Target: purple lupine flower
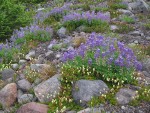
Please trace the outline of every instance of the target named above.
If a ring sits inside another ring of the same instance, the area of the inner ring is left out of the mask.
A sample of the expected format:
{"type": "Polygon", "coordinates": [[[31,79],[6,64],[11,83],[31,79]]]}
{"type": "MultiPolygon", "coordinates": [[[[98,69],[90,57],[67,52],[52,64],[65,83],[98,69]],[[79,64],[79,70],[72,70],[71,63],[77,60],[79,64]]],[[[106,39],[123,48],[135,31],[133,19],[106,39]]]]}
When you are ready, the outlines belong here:
{"type": "Polygon", "coordinates": [[[67,57],[63,59],[65,59],[69,60],[68,55],[70,55],[70,59],[74,59],[77,56],[82,56],[83,59],[84,57],[88,59],[88,64],[92,63],[91,62],[91,57],[95,58],[96,61],[99,57],[105,58],[104,60],[108,59],[107,60],[106,63],[110,64],[113,63],[118,66],[122,67],[126,67],[128,68],[133,67],[137,69],[138,70],[140,70],[142,67],[141,63],[137,61],[137,59],[132,50],[128,48],[121,42],[117,42],[116,38],[115,41],[113,39],[109,38],[107,39],[102,36],[97,35],[96,33],[92,33],[88,39],[87,38],[86,43],[80,45],[80,47],[75,49],[76,50],[72,50],[73,53],[66,53],[68,54],[64,56],[68,56],[67,57]],[[95,53],[90,57],[91,56],[89,56],[85,54],[89,52],[87,51],[95,51],[95,53]],[[118,46],[118,48],[115,48],[116,42],[118,46]],[[116,58],[115,52],[116,53],[118,54],[118,57],[116,58]],[[74,54],[75,53],[77,54],[74,54]]]}
{"type": "Polygon", "coordinates": [[[134,65],[137,71],[138,70],[142,70],[142,64],[140,62],[136,61],[135,60],[134,65]]]}
{"type": "Polygon", "coordinates": [[[109,48],[110,52],[114,52],[116,50],[114,46],[114,45],[111,44],[109,48]]]}
{"type": "Polygon", "coordinates": [[[63,55],[63,57],[61,59],[62,62],[66,62],[68,59],[68,53],[66,51],[63,55]]]}
{"type": "Polygon", "coordinates": [[[96,19],[96,20],[100,20],[109,22],[110,20],[110,16],[107,15],[100,12],[97,13],[97,15],[94,11],[90,13],[89,11],[85,12],[84,12],[80,14],[81,13],[76,13],[74,12],[63,17],[64,22],[69,21],[77,20],[84,19],[89,20],[87,21],[91,22],[91,20],[96,19]]]}
{"type": "Polygon", "coordinates": [[[3,48],[3,44],[0,44],[0,52],[3,48]]]}
{"type": "Polygon", "coordinates": [[[113,57],[109,57],[111,58],[108,58],[107,63],[110,64],[113,62],[114,58],[113,57]]]}
{"type": "Polygon", "coordinates": [[[106,55],[106,52],[102,52],[102,57],[103,59],[106,55]]]}
{"type": "Polygon", "coordinates": [[[78,55],[82,57],[83,59],[85,55],[85,51],[83,50],[79,50],[79,54],[78,55]]]}
{"type": "Polygon", "coordinates": [[[94,56],[95,60],[96,59],[100,57],[100,49],[98,48],[95,53],[94,56]]]}
{"type": "Polygon", "coordinates": [[[88,64],[91,65],[92,65],[92,59],[90,57],[88,60],[88,64]]]}
{"type": "Polygon", "coordinates": [[[120,66],[122,66],[120,67],[124,66],[124,59],[121,55],[118,57],[119,65],[120,66]]]}
{"type": "Polygon", "coordinates": [[[119,41],[117,43],[120,50],[122,50],[124,47],[124,43],[123,43],[119,41]]]}

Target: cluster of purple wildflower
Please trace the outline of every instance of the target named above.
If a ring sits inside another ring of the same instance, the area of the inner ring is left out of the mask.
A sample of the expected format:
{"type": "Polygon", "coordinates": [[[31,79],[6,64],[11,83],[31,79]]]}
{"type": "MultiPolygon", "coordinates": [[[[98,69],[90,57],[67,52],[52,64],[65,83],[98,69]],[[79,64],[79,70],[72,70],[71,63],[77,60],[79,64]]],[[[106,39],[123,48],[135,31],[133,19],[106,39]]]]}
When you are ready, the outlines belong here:
{"type": "Polygon", "coordinates": [[[110,20],[110,15],[105,13],[105,14],[100,12],[96,13],[93,11],[92,12],[86,11],[88,12],[84,12],[80,14],[81,13],[75,13],[77,12],[71,13],[63,17],[64,22],[70,21],[74,20],[72,21],[76,20],[79,21],[77,20],[85,19],[89,21],[93,20],[93,19],[105,21],[109,22],[110,20]]]}
{"type": "Polygon", "coordinates": [[[68,10],[69,10],[70,4],[70,3],[66,4],[65,5],[61,7],[57,7],[48,12],[44,12],[42,11],[37,13],[35,17],[34,23],[43,22],[44,20],[52,15],[61,14],[61,15],[66,14],[64,12],[68,10]]]}
{"type": "Polygon", "coordinates": [[[100,59],[105,60],[107,64],[113,64],[121,67],[125,67],[129,68],[133,67],[137,70],[141,70],[142,68],[142,64],[138,61],[137,61],[136,57],[131,49],[127,47],[121,42],[114,38],[105,38],[102,36],[97,35],[96,33],[92,33],[85,43],[84,44],[82,43],[79,48],[65,52],[62,58],[63,63],[64,62],[67,62],[69,60],[74,60],[77,56],[81,56],[84,60],[84,58],[89,60],[86,61],[91,65],[93,61],[93,58],[96,61],[100,59]],[[93,56],[90,56],[89,58],[88,53],[89,51],[93,51],[93,56]]]}
{"type": "Polygon", "coordinates": [[[10,40],[10,43],[8,44],[10,47],[14,47],[15,46],[15,42],[18,38],[22,38],[26,35],[32,33],[36,33],[38,31],[45,31],[51,33],[52,29],[53,28],[48,27],[44,28],[45,27],[41,27],[37,25],[30,25],[32,26],[27,26],[23,28],[21,26],[20,30],[14,30],[13,34],[9,40],[10,40]]]}
{"type": "Polygon", "coordinates": [[[9,47],[7,43],[5,44],[1,43],[0,46],[0,51],[3,49],[8,49],[9,47]]]}

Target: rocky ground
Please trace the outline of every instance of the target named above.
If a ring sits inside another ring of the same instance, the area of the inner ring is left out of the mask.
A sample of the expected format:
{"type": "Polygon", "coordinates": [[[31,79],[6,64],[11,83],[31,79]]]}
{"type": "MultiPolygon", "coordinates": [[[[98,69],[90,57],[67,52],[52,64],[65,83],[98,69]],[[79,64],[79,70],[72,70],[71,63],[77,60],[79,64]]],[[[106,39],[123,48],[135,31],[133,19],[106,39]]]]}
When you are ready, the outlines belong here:
{"type": "MultiPolygon", "coordinates": [[[[61,89],[61,84],[59,80],[61,76],[60,68],[62,64],[61,62],[61,58],[64,52],[71,49],[78,47],[78,43],[75,41],[81,38],[85,38],[89,37],[90,33],[86,33],[79,29],[79,31],[75,31],[70,34],[67,33],[67,28],[61,27],[53,36],[54,38],[50,41],[44,43],[40,43],[37,47],[32,47],[34,48],[27,53],[29,54],[24,55],[24,58],[21,58],[18,63],[12,64],[6,69],[1,70],[0,75],[1,73],[1,84],[0,97],[1,109],[0,113],[9,113],[13,112],[20,113],[45,113],[52,108],[48,108],[47,103],[57,96],[61,89]],[[46,70],[53,69],[53,66],[57,67],[54,73],[55,75],[51,77],[47,76],[46,70]],[[44,74],[43,78],[40,78],[38,74],[44,74]]],[[[89,80],[78,80],[75,85],[79,87],[81,91],[73,91],[73,99],[78,102],[80,100],[87,100],[81,104],[86,105],[85,109],[80,111],[68,110],[64,111],[64,113],[109,113],[150,113],[150,102],[142,102],[136,107],[127,104],[135,97],[137,92],[141,88],[134,86],[127,84],[116,93],[116,98],[119,105],[115,106],[108,103],[102,104],[93,108],[88,107],[86,104],[89,100],[88,96],[89,97],[95,95],[99,95],[99,91],[104,91],[102,89],[109,90],[108,86],[104,82],[100,80],[91,81],[89,80]]],[[[150,8],[149,4],[149,0],[143,3],[144,2],[132,2],[132,0],[122,0],[128,3],[128,9],[119,9],[118,11],[122,13],[122,15],[127,15],[133,17],[135,20],[135,22],[131,24],[135,30],[130,31],[127,33],[119,33],[116,37],[127,45],[135,49],[136,49],[136,45],[148,46],[150,43],[150,30],[147,30],[142,27],[143,24],[150,20],[150,19],[144,18],[140,19],[139,14],[146,15],[150,14],[148,11],[150,8]]],[[[150,86],[150,60],[149,55],[142,60],[143,65],[143,69],[138,75],[138,82],[146,86],[150,86]]],[[[117,29],[119,29],[117,25],[113,23],[122,22],[119,18],[113,18],[111,21],[111,30],[113,34],[117,29]]],[[[105,33],[101,35],[106,35],[105,33]]],[[[107,2],[102,3],[106,4],[107,2]]],[[[138,1],[144,1],[140,0],[138,1]]]]}

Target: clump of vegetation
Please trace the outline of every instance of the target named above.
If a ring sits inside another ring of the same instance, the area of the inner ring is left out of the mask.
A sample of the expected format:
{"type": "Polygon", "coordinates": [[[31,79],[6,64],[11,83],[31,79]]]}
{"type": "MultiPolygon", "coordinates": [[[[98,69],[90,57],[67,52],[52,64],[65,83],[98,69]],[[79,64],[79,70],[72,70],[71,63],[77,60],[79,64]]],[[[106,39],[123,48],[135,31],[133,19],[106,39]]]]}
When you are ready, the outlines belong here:
{"type": "Polygon", "coordinates": [[[31,16],[32,18],[32,14],[31,12],[27,12],[25,11],[25,7],[21,4],[19,3],[15,0],[1,0],[0,7],[0,38],[1,40],[5,40],[9,38],[12,34],[14,29],[17,29],[21,27],[21,26],[25,26],[29,24],[30,23],[32,19],[31,16]]]}
{"type": "Polygon", "coordinates": [[[125,23],[116,23],[116,25],[117,25],[119,29],[116,30],[117,33],[127,33],[134,30],[134,28],[132,27],[133,26],[125,23]]]}
{"type": "Polygon", "coordinates": [[[117,100],[115,98],[115,94],[118,90],[120,87],[121,86],[116,86],[112,88],[111,87],[110,92],[109,90],[106,94],[102,94],[102,95],[98,97],[94,97],[91,99],[92,100],[88,102],[88,105],[91,107],[99,106],[100,102],[101,104],[105,104],[107,102],[113,105],[118,105],[117,100]]]}
{"type": "Polygon", "coordinates": [[[137,90],[137,95],[134,100],[132,100],[129,104],[133,106],[138,106],[141,102],[145,101],[146,102],[150,102],[150,97],[149,99],[150,95],[150,87],[148,86],[144,86],[146,87],[142,87],[138,92],[137,90]]]}
{"type": "MultiPolygon", "coordinates": [[[[120,85],[122,82],[131,83],[134,81],[132,74],[133,74],[134,69],[141,69],[142,67],[141,63],[137,61],[132,50],[124,46],[124,44],[120,42],[116,42],[115,40],[106,39],[105,40],[103,36],[97,36],[94,34],[93,33],[89,39],[88,39],[86,43],[81,45],[77,50],[71,51],[71,50],[66,53],[64,53],[64,55],[62,59],[64,61],[68,61],[64,67],[63,69],[66,69],[67,71],[71,69],[72,73],[76,73],[77,76],[92,75],[97,77],[97,79],[103,78],[103,80],[110,81],[114,83],[118,83],[118,81],[120,85]],[[73,72],[73,70],[78,70],[77,72],[73,72]],[[90,71],[91,69],[91,73],[90,71]]],[[[73,78],[75,77],[72,74],[73,78]]],[[[66,71],[64,70],[63,70],[64,72],[66,71]]]]}
{"type": "Polygon", "coordinates": [[[127,9],[127,5],[126,4],[118,3],[113,3],[111,4],[110,4],[109,8],[114,10],[121,9],[127,9]]]}
{"type": "Polygon", "coordinates": [[[30,69],[30,67],[26,67],[26,71],[24,72],[25,76],[25,77],[30,83],[34,83],[35,80],[40,77],[40,74],[37,72],[30,69]]]}
{"type": "Polygon", "coordinates": [[[84,12],[85,11],[89,11],[90,10],[90,6],[87,4],[78,4],[70,6],[70,8],[76,10],[74,9],[78,9],[82,8],[84,12]]]}
{"type": "Polygon", "coordinates": [[[98,29],[99,31],[100,32],[104,32],[107,28],[108,30],[109,26],[108,22],[110,21],[110,17],[107,15],[103,14],[100,12],[99,11],[96,15],[95,12],[89,13],[91,12],[87,12],[85,13],[80,14],[78,13],[72,13],[68,15],[64,16],[64,21],[63,26],[65,26],[69,31],[73,31],[74,30],[80,26],[82,26],[82,25],[86,27],[86,30],[84,31],[95,31],[95,28],[100,28],[98,29]]]}
{"type": "Polygon", "coordinates": [[[145,24],[144,23],[144,27],[148,30],[150,30],[150,22],[145,24]]]}
{"type": "Polygon", "coordinates": [[[150,46],[148,45],[133,45],[135,46],[130,46],[133,50],[135,54],[136,55],[138,60],[141,60],[148,56],[150,56],[150,46]]]}
{"type": "Polygon", "coordinates": [[[0,58],[2,58],[2,62],[4,63],[8,63],[12,61],[16,61],[15,59],[19,57],[15,57],[20,53],[21,53],[25,54],[29,49],[33,47],[33,44],[32,46],[30,45],[32,41],[35,41],[34,44],[38,44],[37,43],[36,41],[40,42],[44,42],[50,40],[52,35],[51,33],[52,33],[51,31],[52,29],[48,27],[44,28],[38,27],[40,26],[33,25],[32,26],[23,28],[20,28],[20,31],[16,30],[12,36],[11,35],[10,41],[12,41],[11,43],[7,42],[6,44],[0,44],[0,58]]]}
{"type": "Polygon", "coordinates": [[[107,7],[96,7],[93,9],[96,13],[100,11],[103,12],[109,11],[109,8],[107,7]]]}
{"type": "Polygon", "coordinates": [[[124,14],[121,18],[121,21],[128,23],[134,23],[135,22],[133,18],[125,15],[124,14]]]}
{"type": "Polygon", "coordinates": [[[43,2],[47,2],[49,0],[17,0],[20,2],[30,4],[34,4],[37,3],[35,4],[43,2]]]}
{"type": "MultiPolygon", "coordinates": [[[[1,62],[5,64],[12,62],[15,57],[14,54],[19,52],[18,51],[18,50],[14,48],[11,49],[3,47],[4,48],[0,50],[0,54],[1,62]]],[[[0,44],[0,46],[1,46],[1,45],[0,44]]]]}
{"type": "Polygon", "coordinates": [[[56,74],[56,67],[51,64],[48,65],[50,66],[47,66],[43,67],[42,71],[39,73],[41,74],[40,77],[45,80],[51,77],[56,74]]]}
{"type": "Polygon", "coordinates": [[[89,103],[88,102],[89,107],[92,107],[98,105],[102,103],[108,102],[114,105],[118,104],[115,98],[115,94],[123,84],[128,83],[132,84],[136,84],[136,81],[133,75],[133,72],[137,69],[141,69],[141,63],[137,61],[134,55],[132,50],[126,47],[123,43],[119,42],[118,42],[114,39],[106,39],[102,36],[97,35],[93,32],[89,38],[88,38],[84,44],[82,43],[79,47],[74,50],[68,50],[70,51],[64,53],[62,60],[64,63],[61,69],[62,74],[62,78],[60,78],[60,79],[62,86],[62,92],[53,101],[49,103],[50,108],[53,108],[55,112],[63,110],[71,109],[80,110],[81,108],[73,102],[71,91],[72,89],[72,85],[78,80],[82,79],[91,80],[95,80],[99,79],[104,80],[109,87],[110,87],[110,91],[109,92],[98,97],[93,97],[89,103]],[[75,105],[75,107],[74,108],[71,106],[75,105]]]}
{"type": "Polygon", "coordinates": [[[43,22],[43,23],[47,25],[51,25],[52,24],[60,21],[63,16],[67,14],[68,9],[69,11],[69,6],[71,5],[65,5],[61,7],[57,7],[53,9],[49,12],[45,14],[46,16],[46,17],[43,22]]]}
{"type": "Polygon", "coordinates": [[[86,41],[85,37],[76,37],[73,39],[73,43],[74,47],[79,47],[81,44],[86,42],[86,41]]]}

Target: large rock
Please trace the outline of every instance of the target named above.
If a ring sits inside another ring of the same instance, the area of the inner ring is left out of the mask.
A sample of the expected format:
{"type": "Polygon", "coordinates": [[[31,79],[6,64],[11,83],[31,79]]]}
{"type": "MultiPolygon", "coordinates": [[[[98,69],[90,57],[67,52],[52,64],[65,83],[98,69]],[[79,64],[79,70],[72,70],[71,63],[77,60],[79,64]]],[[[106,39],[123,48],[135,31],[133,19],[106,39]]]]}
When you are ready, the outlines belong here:
{"type": "Polygon", "coordinates": [[[55,55],[53,51],[49,50],[46,54],[45,52],[45,56],[47,60],[52,61],[55,59],[55,55]]]}
{"type": "Polygon", "coordinates": [[[16,113],[47,113],[48,111],[48,106],[46,105],[33,102],[31,102],[26,104],[25,104],[18,109],[16,113]]]}
{"type": "Polygon", "coordinates": [[[150,74],[150,58],[146,59],[143,63],[143,70],[144,70],[150,74]]]}
{"type": "Polygon", "coordinates": [[[47,68],[51,65],[45,64],[31,64],[30,66],[31,70],[35,71],[40,72],[44,69],[42,68],[47,68]]]}
{"type": "Polygon", "coordinates": [[[30,60],[35,57],[35,51],[33,50],[29,52],[25,57],[26,60],[30,60]]]}
{"type": "Polygon", "coordinates": [[[145,12],[144,13],[149,11],[150,10],[150,6],[145,2],[143,1],[145,0],[136,0],[136,1],[128,4],[128,6],[129,10],[130,10],[135,13],[141,12],[145,12]]]}
{"type": "Polygon", "coordinates": [[[27,91],[31,88],[31,84],[28,80],[24,79],[20,80],[17,82],[18,87],[23,91],[27,91]]]}
{"type": "Polygon", "coordinates": [[[31,94],[24,94],[18,98],[18,103],[22,104],[32,102],[33,98],[33,95],[31,94]]]}
{"type": "Polygon", "coordinates": [[[37,86],[34,88],[34,92],[36,96],[40,102],[48,102],[52,100],[60,91],[60,89],[61,85],[59,80],[57,79],[62,75],[57,74],[55,75],[51,78],[41,83],[37,86]]]}
{"type": "Polygon", "coordinates": [[[9,107],[14,104],[15,100],[16,102],[17,94],[17,85],[14,83],[9,83],[11,84],[7,84],[1,91],[0,89],[0,103],[1,103],[3,107],[9,107]]]}
{"type": "Polygon", "coordinates": [[[82,106],[86,106],[87,102],[91,100],[93,98],[91,97],[100,96],[102,94],[106,93],[109,89],[108,88],[108,87],[103,81],[99,80],[89,81],[91,80],[80,80],[76,82],[73,86],[72,92],[73,98],[75,101],[76,102],[82,106]]]}
{"type": "Polygon", "coordinates": [[[57,31],[57,35],[60,37],[58,38],[66,38],[66,35],[67,29],[63,27],[62,27],[57,31]]]}
{"type": "Polygon", "coordinates": [[[16,62],[16,64],[11,64],[12,68],[12,69],[16,70],[20,67],[19,66],[16,62]]]}
{"type": "Polygon", "coordinates": [[[131,11],[123,9],[118,9],[119,12],[125,15],[129,16],[133,16],[134,15],[131,11]]]}
{"type": "Polygon", "coordinates": [[[135,90],[132,90],[127,88],[123,88],[119,90],[120,91],[116,93],[116,99],[118,103],[122,105],[127,104],[132,100],[135,98],[136,94],[137,94],[135,90]]]}
{"type": "Polygon", "coordinates": [[[6,80],[10,78],[13,78],[15,73],[15,71],[14,70],[10,68],[11,69],[5,69],[1,72],[2,74],[2,80],[6,80]]]}

